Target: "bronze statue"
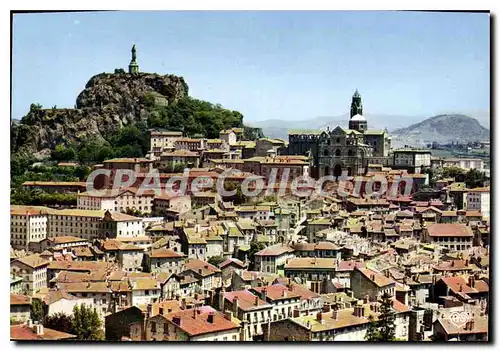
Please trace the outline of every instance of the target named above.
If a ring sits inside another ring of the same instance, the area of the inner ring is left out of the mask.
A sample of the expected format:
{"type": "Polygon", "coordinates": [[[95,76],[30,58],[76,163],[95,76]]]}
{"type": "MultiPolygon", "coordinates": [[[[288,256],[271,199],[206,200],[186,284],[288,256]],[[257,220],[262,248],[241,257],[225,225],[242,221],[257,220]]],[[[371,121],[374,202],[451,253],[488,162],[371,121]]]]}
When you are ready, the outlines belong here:
{"type": "Polygon", "coordinates": [[[136,60],[136,51],[135,44],[134,44],[131,50],[132,54],[132,61],[135,62],[136,60]]]}

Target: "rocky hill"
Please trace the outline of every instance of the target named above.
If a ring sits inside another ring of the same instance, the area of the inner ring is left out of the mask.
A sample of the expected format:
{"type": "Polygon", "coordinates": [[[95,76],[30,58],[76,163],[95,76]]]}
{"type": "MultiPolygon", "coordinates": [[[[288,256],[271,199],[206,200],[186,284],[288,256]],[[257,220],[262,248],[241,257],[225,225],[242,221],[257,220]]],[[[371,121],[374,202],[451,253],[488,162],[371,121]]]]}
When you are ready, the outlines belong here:
{"type": "Polygon", "coordinates": [[[115,133],[124,126],[147,120],[149,115],[146,105],[147,96],[153,96],[157,103],[167,105],[172,104],[188,96],[188,86],[182,77],[147,73],[130,74],[123,72],[115,72],[114,74],[106,73],[99,74],[91,78],[77,98],[75,109],[43,109],[40,105],[32,104],[29,113],[18,122],[12,122],[11,127],[11,152],[22,151],[38,155],[46,155],[59,144],[79,143],[89,138],[101,138],[106,139],[115,133]]]}
{"type": "Polygon", "coordinates": [[[490,135],[489,130],[484,127],[474,118],[465,115],[457,114],[446,114],[432,117],[418,123],[410,125],[409,127],[397,129],[391,132],[393,138],[399,141],[410,145],[436,142],[441,143],[445,143],[453,141],[468,142],[488,140],[490,135]]]}

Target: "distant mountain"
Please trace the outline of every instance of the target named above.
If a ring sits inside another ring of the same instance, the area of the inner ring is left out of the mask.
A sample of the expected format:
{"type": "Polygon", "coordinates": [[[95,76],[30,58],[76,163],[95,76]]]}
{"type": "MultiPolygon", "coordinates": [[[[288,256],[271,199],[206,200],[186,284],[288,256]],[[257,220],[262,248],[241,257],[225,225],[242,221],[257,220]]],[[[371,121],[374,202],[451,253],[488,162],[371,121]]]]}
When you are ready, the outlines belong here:
{"type": "MultiPolygon", "coordinates": [[[[272,119],[250,123],[252,126],[262,128],[264,134],[270,137],[288,139],[288,133],[291,131],[303,130],[301,131],[317,131],[326,129],[327,127],[334,128],[337,126],[348,127],[349,115],[347,114],[337,116],[321,116],[306,120],[288,120],[272,119]]],[[[399,128],[417,121],[422,117],[410,116],[388,115],[368,115],[364,115],[368,121],[369,129],[399,128]]]]}
{"type": "Polygon", "coordinates": [[[409,126],[410,127],[395,129],[390,133],[397,144],[419,145],[433,142],[444,143],[455,141],[468,142],[484,140],[488,140],[490,135],[489,130],[481,125],[477,119],[461,114],[444,114],[431,117],[420,122],[409,126]]]}

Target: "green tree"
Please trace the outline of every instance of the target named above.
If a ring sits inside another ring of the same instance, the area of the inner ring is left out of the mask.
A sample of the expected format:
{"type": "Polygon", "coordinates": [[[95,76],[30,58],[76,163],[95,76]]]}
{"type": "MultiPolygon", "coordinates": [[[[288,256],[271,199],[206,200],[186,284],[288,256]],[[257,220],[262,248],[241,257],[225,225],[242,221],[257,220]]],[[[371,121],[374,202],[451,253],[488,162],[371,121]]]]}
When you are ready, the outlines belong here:
{"type": "Polygon", "coordinates": [[[48,328],[71,334],[73,333],[72,326],[72,320],[71,316],[68,315],[61,312],[52,315],[45,318],[44,326],[48,328]]]}
{"type": "Polygon", "coordinates": [[[377,324],[372,314],[368,317],[369,321],[369,324],[367,332],[365,336],[365,340],[368,341],[379,341],[380,339],[380,335],[377,324]]]}
{"type": "Polygon", "coordinates": [[[76,159],[76,151],[71,147],[66,147],[62,144],[58,144],[54,150],[53,149],[51,153],[51,157],[53,160],[62,161],[70,161],[76,159]]]}
{"type": "Polygon", "coordinates": [[[462,168],[454,166],[450,166],[452,167],[446,167],[441,170],[441,177],[446,178],[454,178],[458,175],[463,173],[464,171],[462,168]]]}
{"type": "Polygon", "coordinates": [[[78,340],[104,340],[104,334],[102,328],[102,323],[99,317],[96,308],[92,309],[84,304],[80,305],[81,306],[75,305],[73,310],[72,327],[73,332],[78,340]]]}
{"type": "Polygon", "coordinates": [[[389,294],[385,293],[382,297],[382,301],[380,311],[381,312],[376,321],[372,315],[370,315],[369,320],[369,327],[365,336],[365,340],[370,341],[396,341],[395,334],[395,322],[394,324],[395,316],[392,298],[389,294]]]}
{"type": "Polygon", "coordinates": [[[43,310],[42,302],[38,299],[33,299],[32,302],[30,310],[30,318],[34,321],[43,322],[44,315],[43,310]]]}
{"type": "Polygon", "coordinates": [[[212,256],[206,261],[209,263],[217,267],[219,267],[219,265],[225,261],[225,258],[221,255],[217,256],[212,256]]]}
{"type": "Polygon", "coordinates": [[[395,337],[395,323],[394,325],[395,315],[393,305],[392,297],[387,293],[382,296],[382,301],[380,309],[381,313],[378,318],[378,325],[380,337],[380,341],[393,341],[395,337]]]}
{"type": "Polygon", "coordinates": [[[255,254],[260,251],[264,249],[267,246],[263,243],[259,242],[251,242],[250,247],[248,254],[248,259],[252,266],[252,270],[255,260],[255,254]]]}
{"type": "Polygon", "coordinates": [[[467,188],[471,189],[473,188],[480,187],[484,186],[484,183],[487,179],[485,173],[480,171],[476,169],[471,169],[466,173],[465,177],[465,181],[467,188]]]}

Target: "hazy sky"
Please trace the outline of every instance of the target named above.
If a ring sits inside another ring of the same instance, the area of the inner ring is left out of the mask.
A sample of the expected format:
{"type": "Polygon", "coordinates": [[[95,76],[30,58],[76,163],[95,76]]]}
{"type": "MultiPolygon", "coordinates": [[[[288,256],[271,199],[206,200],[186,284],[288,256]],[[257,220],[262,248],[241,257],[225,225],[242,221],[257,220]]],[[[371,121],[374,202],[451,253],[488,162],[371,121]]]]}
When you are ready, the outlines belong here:
{"type": "Polygon", "coordinates": [[[28,112],[30,103],[37,102],[46,107],[73,107],[78,94],[93,75],[129,66],[131,44],[136,44],[140,71],[181,75],[187,80],[191,96],[242,112],[247,122],[268,119],[305,119],[320,116],[337,116],[348,112],[352,94],[357,87],[363,98],[365,114],[380,114],[428,116],[445,111],[464,112],[489,109],[490,86],[489,14],[479,13],[365,12],[144,12],[61,13],[57,14],[19,14],[14,16],[13,49],[13,118],[19,118],[28,112]]]}

